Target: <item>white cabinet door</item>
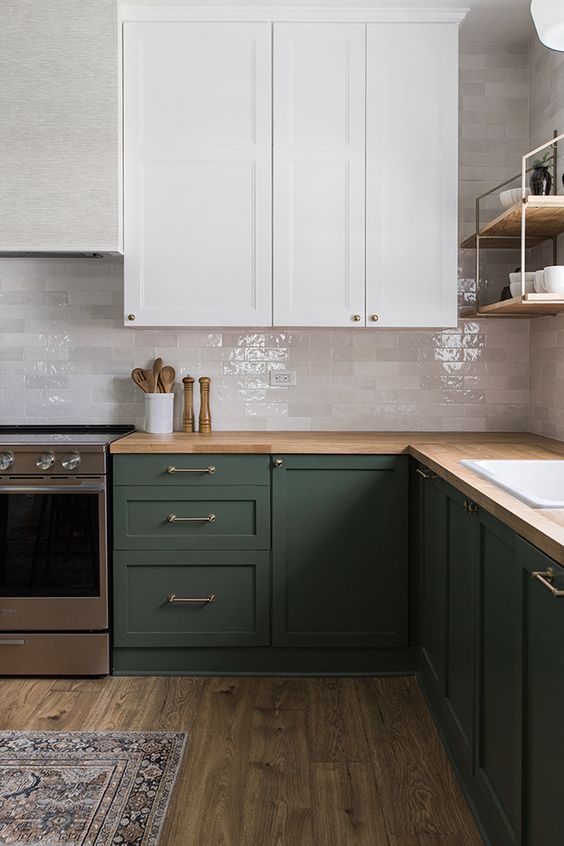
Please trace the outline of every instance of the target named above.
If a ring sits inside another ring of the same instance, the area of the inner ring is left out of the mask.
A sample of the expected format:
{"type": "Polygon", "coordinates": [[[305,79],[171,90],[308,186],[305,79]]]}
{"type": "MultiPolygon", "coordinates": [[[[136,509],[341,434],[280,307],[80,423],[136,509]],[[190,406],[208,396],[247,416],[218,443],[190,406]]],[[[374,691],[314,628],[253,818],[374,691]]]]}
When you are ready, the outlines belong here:
{"type": "Polygon", "coordinates": [[[274,27],[274,325],[341,326],[362,325],[364,321],[364,169],[365,147],[365,26],[361,24],[281,23],[274,27]]]}
{"type": "Polygon", "coordinates": [[[457,321],[457,164],[458,124],[458,26],[454,24],[369,24],[367,28],[367,126],[366,291],[367,325],[396,327],[455,326],[457,321]]]}
{"type": "Polygon", "coordinates": [[[271,27],[269,23],[156,22],[124,22],[124,198],[125,322],[135,326],[271,325],[271,27]]]}

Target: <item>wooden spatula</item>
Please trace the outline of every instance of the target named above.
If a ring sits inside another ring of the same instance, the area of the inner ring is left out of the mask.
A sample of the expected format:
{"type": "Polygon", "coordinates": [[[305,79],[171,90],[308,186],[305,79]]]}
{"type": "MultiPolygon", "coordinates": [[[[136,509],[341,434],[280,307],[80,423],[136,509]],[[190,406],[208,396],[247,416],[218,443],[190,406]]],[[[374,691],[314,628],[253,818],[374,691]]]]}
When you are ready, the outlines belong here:
{"type": "MultiPolygon", "coordinates": [[[[147,379],[147,371],[141,368],[136,368],[132,371],[131,376],[135,384],[145,392],[151,392],[151,385],[147,379]]],[[[152,374],[150,374],[151,378],[152,381],[152,374]]]]}

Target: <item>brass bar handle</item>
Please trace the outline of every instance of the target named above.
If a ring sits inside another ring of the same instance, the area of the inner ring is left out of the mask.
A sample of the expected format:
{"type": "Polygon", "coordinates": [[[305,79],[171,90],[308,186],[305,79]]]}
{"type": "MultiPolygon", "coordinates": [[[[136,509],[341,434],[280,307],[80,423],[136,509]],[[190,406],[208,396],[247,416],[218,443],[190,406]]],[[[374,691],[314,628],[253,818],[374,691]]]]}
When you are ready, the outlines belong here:
{"type": "Polygon", "coordinates": [[[559,590],[553,585],[551,581],[554,577],[554,573],[553,569],[549,567],[546,571],[536,571],[532,573],[532,578],[537,580],[545,587],[549,590],[554,597],[564,597],[564,590],[559,590]]]}
{"type": "Polygon", "coordinates": [[[416,468],[416,473],[420,475],[423,478],[428,480],[432,480],[437,478],[436,474],[432,473],[433,472],[426,471],[420,468],[416,468]]]}
{"type": "Polygon", "coordinates": [[[464,509],[470,517],[478,512],[478,506],[470,500],[464,500],[464,509]]]}
{"type": "Polygon", "coordinates": [[[167,473],[171,475],[177,473],[203,473],[211,475],[215,473],[216,469],[213,465],[205,468],[178,468],[174,466],[169,466],[167,469],[167,473]]]}
{"type": "Polygon", "coordinates": [[[216,598],[215,594],[211,594],[206,597],[196,598],[190,598],[178,597],[174,594],[170,594],[167,599],[168,604],[211,604],[215,603],[216,598]]]}
{"type": "Polygon", "coordinates": [[[206,523],[210,523],[214,522],[216,518],[216,514],[210,514],[204,517],[179,517],[174,514],[169,514],[166,520],[170,523],[183,522],[206,523]]]}
{"type": "Polygon", "coordinates": [[[25,645],[25,640],[23,639],[0,638],[0,645],[5,645],[18,646],[25,645]]]}

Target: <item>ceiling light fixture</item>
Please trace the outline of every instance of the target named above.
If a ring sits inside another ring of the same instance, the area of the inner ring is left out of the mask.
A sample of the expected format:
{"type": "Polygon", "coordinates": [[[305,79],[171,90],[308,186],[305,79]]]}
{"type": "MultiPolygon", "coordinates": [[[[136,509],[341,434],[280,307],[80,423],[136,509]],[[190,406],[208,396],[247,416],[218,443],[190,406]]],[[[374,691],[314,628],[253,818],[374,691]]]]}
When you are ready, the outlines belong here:
{"type": "Polygon", "coordinates": [[[564,5],[562,0],[532,0],[531,5],[531,13],[540,41],[547,47],[554,50],[564,51],[564,5]]]}

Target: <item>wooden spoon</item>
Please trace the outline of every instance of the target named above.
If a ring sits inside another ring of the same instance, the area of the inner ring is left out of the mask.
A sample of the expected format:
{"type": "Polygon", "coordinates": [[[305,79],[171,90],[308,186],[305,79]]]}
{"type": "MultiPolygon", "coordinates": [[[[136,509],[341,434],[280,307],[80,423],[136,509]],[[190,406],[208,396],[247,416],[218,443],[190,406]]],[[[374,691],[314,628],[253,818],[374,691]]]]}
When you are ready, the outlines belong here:
{"type": "Polygon", "coordinates": [[[163,365],[162,358],[158,357],[154,361],[152,373],[153,377],[153,392],[160,392],[159,385],[159,375],[161,371],[163,365]]]}
{"type": "Polygon", "coordinates": [[[170,393],[175,382],[176,374],[174,367],[170,366],[163,366],[159,375],[159,390],[165,393],[170,393]]]}
{"type": "Polygon", "coordinates": [[[136,368],[132,370],[131,376],[135,384],[145,392],[150,392],[151,386],[147,380],[146,371],[141,368],[136,368]]]}

